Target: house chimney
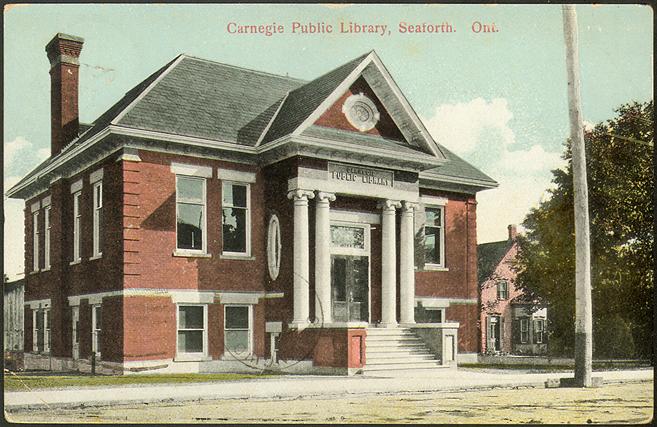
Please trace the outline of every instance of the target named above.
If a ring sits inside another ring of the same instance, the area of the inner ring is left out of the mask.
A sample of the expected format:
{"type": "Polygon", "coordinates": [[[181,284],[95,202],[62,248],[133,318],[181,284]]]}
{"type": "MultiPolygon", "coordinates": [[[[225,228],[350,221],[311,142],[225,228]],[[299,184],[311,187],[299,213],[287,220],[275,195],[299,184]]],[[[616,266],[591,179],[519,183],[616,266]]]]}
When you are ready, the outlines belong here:
{"type": "Polygon", "coordinates": [[[514,224],[510,224],[512,225],[508,225],[508,239],[509,241],[513,241],[516,239],[517,233],[517,226],[514,224]]]}
{"type": "Polygon", "coordinates": [[[84,42],[82,38],[61,33],[57,33],[45,48],[51,67],[50,71],[51,79],[51,156],[55,156],[70,142],[78,136],[79,130],[78,94],[79,56],[84,42]]]}

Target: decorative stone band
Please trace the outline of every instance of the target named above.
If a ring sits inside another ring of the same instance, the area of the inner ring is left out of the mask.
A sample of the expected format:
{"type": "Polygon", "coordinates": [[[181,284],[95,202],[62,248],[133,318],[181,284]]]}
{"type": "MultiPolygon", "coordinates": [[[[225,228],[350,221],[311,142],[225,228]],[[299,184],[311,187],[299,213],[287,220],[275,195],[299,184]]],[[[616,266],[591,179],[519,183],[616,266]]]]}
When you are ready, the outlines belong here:
{"type": "Polygon", "coordinates": [[[40,201],[35,201],[37,202],[32,203],[30,209],[31,213],[34,213],[40,209],[40,201]]]}
{"type": "Polygon", "coordinates": [[[138,149],[131,147],[124,147],[121,154],[117,158],[116,162],[122,161],[141,162],[141,159],[138,154],[138,149]]]}
{"type": "MultiPolygon", "coordinates": [[[[127,297],[139,296],[162,297],[170,297],[174,303],[210,303],[219,302],[223,304],[230,303],[257,304],[259,299],[280,298],[284,296],[284,292],[264,292],[260,291],[250,292],[238,292],[215,290],[201,291],[178,289],[158,289],[134,288],[117,291],[113,291],[73,296],[68,296],[68,302],[69,306],[80,306],[80,299],[88,299],[89,304],[100,304],[103,298],[108,297],[120,296],[127,297]]],[[[41,300],[36,302],[48,301],[48,305],[50,300],[41,300]]]]}

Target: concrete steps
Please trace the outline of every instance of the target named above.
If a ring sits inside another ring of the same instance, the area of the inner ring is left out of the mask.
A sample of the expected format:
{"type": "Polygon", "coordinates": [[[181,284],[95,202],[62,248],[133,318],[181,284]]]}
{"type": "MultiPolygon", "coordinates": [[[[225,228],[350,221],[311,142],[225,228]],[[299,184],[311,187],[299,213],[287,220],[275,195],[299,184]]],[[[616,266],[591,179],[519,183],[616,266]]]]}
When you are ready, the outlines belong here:
{"type": "Polygon", "coordinates": [[[388,372],[424,369],[439,369],[443,367],[432,352],[427,348],[423,341],[412,333],[409,329],[399,328],[370,328],[367,333],[366,342],[366,363],[363,372],[388,372]]]}

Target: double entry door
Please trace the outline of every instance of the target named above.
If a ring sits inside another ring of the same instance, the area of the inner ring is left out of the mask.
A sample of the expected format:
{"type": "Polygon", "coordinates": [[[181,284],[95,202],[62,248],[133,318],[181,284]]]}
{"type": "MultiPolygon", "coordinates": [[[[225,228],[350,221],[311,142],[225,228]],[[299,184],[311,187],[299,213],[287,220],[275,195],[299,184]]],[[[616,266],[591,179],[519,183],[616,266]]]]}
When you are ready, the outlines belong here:
{"type": "Polygon", "coordinates": [[[331,278],[332,300],[332,317],[334,322],[351,322],[358,321],[369,322],[370,278],[370,250],[369,225],[365,224],[343,223],[331,223],[331,278]]]}

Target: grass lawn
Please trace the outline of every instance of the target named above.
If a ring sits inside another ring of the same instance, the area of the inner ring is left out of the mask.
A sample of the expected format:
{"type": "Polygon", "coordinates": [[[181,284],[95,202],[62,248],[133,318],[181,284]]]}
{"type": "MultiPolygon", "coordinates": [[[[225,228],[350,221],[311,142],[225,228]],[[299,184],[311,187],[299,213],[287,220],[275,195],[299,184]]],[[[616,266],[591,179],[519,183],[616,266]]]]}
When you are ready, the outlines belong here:
{"type": "Polygon", "coordinates": [[[5,372],[4,383],[5,391],[29,391],[35,389],[92,386],[117,386],[122,385],[147,384],[216,382],[231,381],[247,379],[259,379],[272,377],[273,375],[220,373],[214,374],[169,374],[147,375],[106,376],[74,375],[63,376],[43,375],[14,375],[5,372]]]}

